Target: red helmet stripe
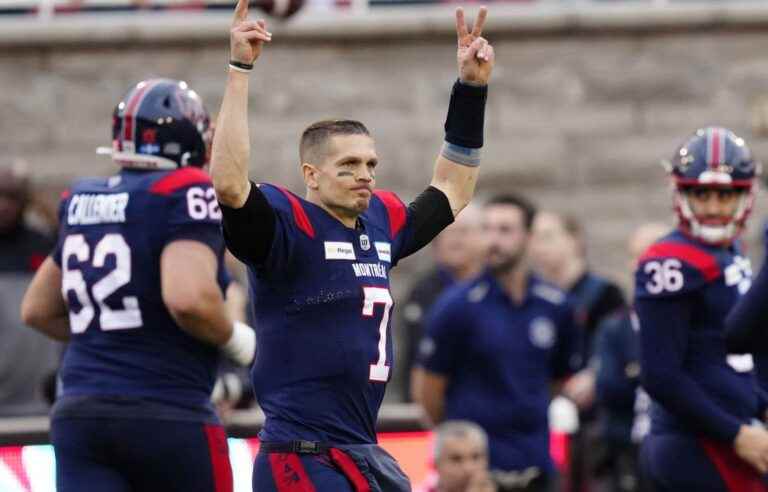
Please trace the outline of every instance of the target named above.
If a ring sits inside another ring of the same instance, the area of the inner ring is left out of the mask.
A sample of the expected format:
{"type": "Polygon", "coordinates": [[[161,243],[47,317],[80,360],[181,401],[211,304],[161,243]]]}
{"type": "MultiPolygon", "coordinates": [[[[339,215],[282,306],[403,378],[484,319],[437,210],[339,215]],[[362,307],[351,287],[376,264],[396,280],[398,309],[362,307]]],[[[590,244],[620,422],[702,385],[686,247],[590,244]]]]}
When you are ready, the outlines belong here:
{"type": "Polygon", "coordinates": [[[707,128],[707,165],[712,168],[716,168],[725,163],[726,137],[726,132],[721,128],[707,128]]]}
{"type": "Polygon", "coordinates": [[[161,81],[153,81],[143,85],[142,87],[136,89],[129,99],[126,105],[123,116],[123,141],[132,141],[136,132],[135,131],[136,124],[134,116],[140,107],[142,101],[155,85],[156,85],[161,81]]]}
{"type": "Polygon", "coordinates": [[[718,130],[715,128],[709,128],[707,131],[707,166],[715,168],[718,164],[717,160],[719,153],[719,147],[718,130]]]}

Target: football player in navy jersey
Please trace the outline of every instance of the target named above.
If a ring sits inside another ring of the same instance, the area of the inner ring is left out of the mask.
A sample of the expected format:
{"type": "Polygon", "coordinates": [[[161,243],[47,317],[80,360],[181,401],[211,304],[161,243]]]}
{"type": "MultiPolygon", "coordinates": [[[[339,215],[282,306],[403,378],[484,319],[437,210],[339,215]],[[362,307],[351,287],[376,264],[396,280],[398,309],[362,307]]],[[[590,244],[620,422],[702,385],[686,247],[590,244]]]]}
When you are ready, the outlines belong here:
{"type": "Polygon", "coordinates": [[[254,466],[253,483],[254,491],[311,490],[341,492],[349,490],[410,491],[410,485],[394,459],[376,445],[376,419],[392,369],[393,358],[390,319],[393,302],[389,287],[389,271],[402,259],[420,249],[449,224],[473,196],[483,142],[484,106],[495,53],[481,34],[486,12],[482,7],[471,31],[467,29],[462,9],[456,10],[459,79],[454,85],[446,123],[446,142],[437,160],[432,184],[407,208],[394,193],[374,189],[378,158],[373,140],[363,123],[349,120],[322,121],[309,126],[302,134],[299,147],[301,171],[306,185],[305,199],[277,186],[249,182],[248,75],[265,42],[272,40],[264,21],[248,21],[246,0],[239,0],[231,32],[230,69],[213,145],[212,178],[224,215],[224,236],[231,251],[248,265],[259,347],[252,371],[253,390],[267,418],[260,434],[262,444],[254,466]]]}
{"type": "Polygon", "coordinates": [[[92,490],[101,492],[178,490],[208,492],[232,491],[232,478],[225,433],[211,405],[210,398],[221,352],[243,365],[250,364],[256,347],[252,328],[231,321],[225,311],[224,294],[228,281],[223,265],[224,246],[220,231],[221,215],[208,174],[202,168],[208,161],[210,136],[208,115],[198,95],[183,82],[154,78],[138,83],[114,109],[112,159],[123,168],[114,177],[78,179],[62,197],[58,244],[34,277],[21,307],[25,322],[54,338],[70,341],[60,371],[62,392],[53,409],[51,435],[56,454],[58,492],[92,490]]]}
{"type": "Polygon", "coordinates": [[[725,317],[736,301],[751,286],[749,260],[742,256],[737,239],[745,224],[753,203],[758,167],[744,141],[729,130],[718,127],[697,129],[676,152],[668,165],[674,188],[674,205],[679,221],[678,227],[655,243],[641,256],[636,273],[635,307],[640,323],[641,357],[641,382],[654,401],[651,410],[651,430],[641,448],[641,467],[659,491],[736,492],[767,490],[760,476],[768,471],[768,432],[754,420],[763,420],[768,402],[757,389],[750,362],[728,356],[723,332],[725,317]]]}

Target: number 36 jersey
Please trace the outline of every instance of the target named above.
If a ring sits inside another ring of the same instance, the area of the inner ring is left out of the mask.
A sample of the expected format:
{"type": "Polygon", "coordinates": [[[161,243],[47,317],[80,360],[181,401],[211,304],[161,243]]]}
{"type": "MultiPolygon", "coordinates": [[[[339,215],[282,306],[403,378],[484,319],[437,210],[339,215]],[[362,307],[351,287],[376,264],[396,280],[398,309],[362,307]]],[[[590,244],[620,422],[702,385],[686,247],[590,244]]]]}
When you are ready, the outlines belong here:
{"type": "Polygon", "coordinates": [[[640,321],[644,383],[655,402],[651,412],[653,433],[690,431],[728,440],[740,423],[748,423],[763,405],[758,396],[751,368],[751,357],[728,356],[724,338],[724,319],[738,299],[751,286],[751,271],[749,259],[741,255],[737,245],[726,247],[710,246],[689,238],[680,231],[674,231],[651,246],[640,258],[636,274],[635,305],[640,321]]]}
{"type": "Polygon", "coordinates": [[[160,257],[166,245],[177,240],[194,240],[208,245],[218,257],[218,282],[223,292],[229,281],[223,266],[224,246],[220,231],[221,214],[208,175],[200,169],[190,167],[172,171],[150,171],[124,170],[110,178],[91,178],[78,181],[64,194],[60,210],[61,223],[58,243],[52,258],[62,269],[62,293],[68,305],[72,339],[66,351],[60,373],[63,391],[53,415],[132,416],[189,420],[216,420],[209,402],[218,364],[218,349],[191,337],[176,324],[163,302],[161,292],[160,257]],[[89,404],[77,405],[72,403],[93,397],[131,400],[132,405],[89,404]]]}
{"type": "Polygon", "coordinates": [[[390,291],[390,271],[400,259],[416,250],[412,214],[392,192],[378,191],[371,197],[369,208],[359,217],[357,228],[348,228],[320,207],[281,188],[264,184],[258,188],[274,212],[275,223],[271,249],[262,264],[249,266],[258,347],[252,375],[255,394],[267,418],[260,437],[266,441],[312,440],[341,444],[374,443],[376,417],[392,372],[393,351],[390,324],[393,301],[390,291]]]}

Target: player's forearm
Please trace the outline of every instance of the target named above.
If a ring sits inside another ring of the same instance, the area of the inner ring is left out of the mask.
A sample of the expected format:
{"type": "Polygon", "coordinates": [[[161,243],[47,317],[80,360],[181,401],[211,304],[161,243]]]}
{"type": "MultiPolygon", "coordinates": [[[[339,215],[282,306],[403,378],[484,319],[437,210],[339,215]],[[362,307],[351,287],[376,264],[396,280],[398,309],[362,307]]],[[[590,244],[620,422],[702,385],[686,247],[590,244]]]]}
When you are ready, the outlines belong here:
{"type": "Polygon", "coordinates": [[[206,343],[218,346],[225,344],[232,334],[232,322],[228,316],[226,306],[222,294],[214,289],[198,290],[194,295],[168,303],[170,314],[181,328],[195,338],[206,343]]]}
{"type": "Polygon", "coordinates": [[[456,81],[452,91],[445,123],[445,141],[436,161],[431,186],[440,189],[448,198],[455,217],[469,202],[473,196],[477,180],[482,148],[484,143],[484,118],[487,95],[487,85],[478,85],[456,81]]]}
{"type": "Polygon", "coordinates": [[[211,175],[218,200],[224,205],[234,208],[240,208],[246,201],[250,187],[248,176],[248,165],[250,154],[248,115],[248,74],[230,71],[218,119],[213,143],[211,165],[211,175]]]}
{"type": "Polygon", "coordinates": [[[444,193],[448,199],[454,216],[455,216],[468,205],[474,195],[479,172],[479,167],[470,167],[456,163],[448,159],[441,155],[437,159],[432,180],[431,185],[444,193]]]}
{"type": "Polygon", "coordinates": [[[235,362],[243,366],[248,366],[254,359],[256,344],[254,330],[249,326],[237,321],[232,322],[227,312],[227,307],[221,295],[211,291],[207,295],[200,295],[187,306],[174,306],[170,311],[178,325],[185,331],[198,340],[216,346],[221,349],[222,353],[235,362]]]}

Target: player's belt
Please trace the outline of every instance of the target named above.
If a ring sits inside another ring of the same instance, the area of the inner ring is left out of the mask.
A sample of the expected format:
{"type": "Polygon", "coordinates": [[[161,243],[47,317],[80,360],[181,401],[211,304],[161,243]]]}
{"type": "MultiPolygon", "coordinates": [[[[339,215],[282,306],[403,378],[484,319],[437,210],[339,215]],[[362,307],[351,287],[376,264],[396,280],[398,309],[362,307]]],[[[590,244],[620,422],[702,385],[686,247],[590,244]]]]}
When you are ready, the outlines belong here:
{"type": "Polygon", "coordinates": [[[260,449],[269,452],[291,453],[308,454],[324,454],[332,447],[329,444],[315,441],[295,440],[294,441],[282,442],[260,442],[260,449]]]}

